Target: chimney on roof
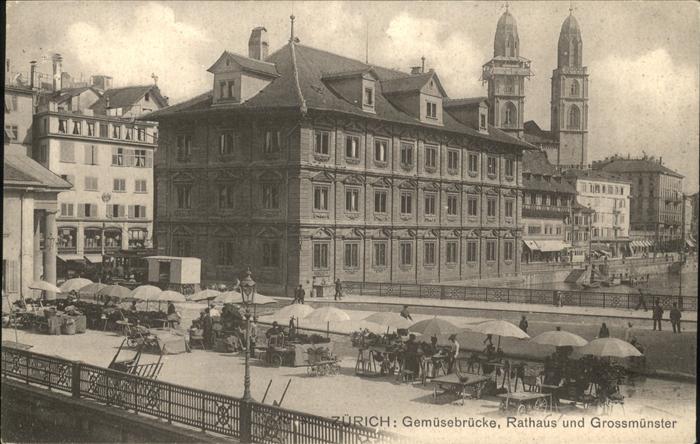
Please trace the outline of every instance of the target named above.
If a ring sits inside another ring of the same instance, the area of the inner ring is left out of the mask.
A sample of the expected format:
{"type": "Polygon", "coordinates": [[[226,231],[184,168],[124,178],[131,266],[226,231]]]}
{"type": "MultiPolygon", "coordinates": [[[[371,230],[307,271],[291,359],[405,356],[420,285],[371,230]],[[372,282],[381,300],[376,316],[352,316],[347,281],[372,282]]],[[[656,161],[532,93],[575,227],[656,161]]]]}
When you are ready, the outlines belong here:
{"type": "Polygon", "coordinates": [[[31,89],[38,88],[39,86],[37,79],[37,75],[36,71],[37,63],[36,61],[30,61],[30,75],[29,84],[31,89]]]}
{"type": "Polygon", "coordinates": [[[249,58],[264,61],[268,56],[268,49],[269,45],[267,35],[267,31],[265,27],[260,26],[253,29],[250,36],[248,45],[249,53],[249,58]]]}
{"type": "Polygon", "coordinates": [[[416,75],[421,74],[421,66],[415,66],[411,67],[411,75],[416,75]]]}
{"type": "Polygon", "coordinates": [[[55,54],[52,56],[53,68],[53,81],[52,85],[53,87],[53,91],[60,91],[62,88],[62,56],[59,54],[55,54]]]}
{"type": "Polygon", "coordinates": [[[662,158],[660,155],[659,160],[659,164],[662,165],[663,163],[662,162],[662,158]]]}

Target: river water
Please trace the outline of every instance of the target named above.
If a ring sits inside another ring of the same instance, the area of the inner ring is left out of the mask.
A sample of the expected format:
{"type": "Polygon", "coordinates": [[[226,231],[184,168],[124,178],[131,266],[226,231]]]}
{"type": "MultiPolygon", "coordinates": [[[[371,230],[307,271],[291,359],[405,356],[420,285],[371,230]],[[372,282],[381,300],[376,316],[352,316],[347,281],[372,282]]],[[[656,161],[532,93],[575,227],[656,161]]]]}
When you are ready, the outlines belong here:
{"type": "MultiPolygon", "coordinates": [[[[673,294],[678,295],[680,291],[683,296],[698,296],[698,275],[697,271],[688,271],[681,274],[662,274],[650,275],[648,283],[644,283],[637,286],[631,286],[623,284],[612,287],[601,287],[593,289],[586,289],[584,291],[615,293],[637,293],[638,288],[648,289],[647,294],[673,294]]],[[[584,290],[580,285],[561,282],[554,283],[541,283],[529,285],[521,283],[505,284],[504,286],[523,288],[550,289],[563,290],[584,290]]]]}

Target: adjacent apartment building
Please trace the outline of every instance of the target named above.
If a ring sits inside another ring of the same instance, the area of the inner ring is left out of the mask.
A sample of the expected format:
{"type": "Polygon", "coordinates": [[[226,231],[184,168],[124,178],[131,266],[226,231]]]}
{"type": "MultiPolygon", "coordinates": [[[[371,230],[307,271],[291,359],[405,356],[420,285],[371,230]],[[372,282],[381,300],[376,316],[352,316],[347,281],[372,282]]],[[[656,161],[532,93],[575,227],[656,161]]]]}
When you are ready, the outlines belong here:
{"type": "MultiPolygon", "coordinates": [[[[66,76],[54,76],[53,89],[40,93],[33,125],[33,158],[72,184],[72,188],[59,196],[59,207],[57,240],[61,273],[73,268],[80,269],[85,262],[101,262],[102,252],[147,246],[152,236],[154,183],[153,178],[153,154],[157,144],[157,125],[152,122],[134,119],[146,108],[154,110],[167,105],[156,85],[152,85],[103,90],[103,84],[70,88],[63,88],[60,80],[66,76]]],[[[61,72],[61,58],[54,57],[54,72],[61,72]]]]}
{"type": "Polygon", "coordinates": [[[250,36],[248,57],[225,51],[209,70],[213,75],[212,91],[144,117],[159,122],[160,136],[155,158],[156,192],[156,246],[164,254],[201,257],[204,282],[234,280],[243,267],[250,265],[262,290],[289,294],[297,285],[312,286],[319,292],[330,289],[334,280],[407,283],[473,279],[515,275],[520,271],[521,151],[532,147],[488,124],[488,100],[449,100],[436,72],[418,67],[410,73],[379,67],[299,44],[293,35],[287,44],[269,56],[265,28],[255,28],[250,36]]]}
{"type": "Polygon", "coordinates": [[[614,156],[593,163],[592,167],[597,170],[612,173],[622,177],[631,184],[630,218],[630,228],[637,232],[640,240],[645,240],[652,245],[652,250],[657,252],[670,251],[676,251],[682,248],[683,240],[683,176],[663,165],[662,158],[657,159],[645,156],[638,158],[625,158],[618,156],[614,156]]]}
{"type": "Polygon", "coordinates": [[[590,249],[599,255],[605,255],[615,257],[626,256],[632,253],[629,248],[630,240],[630,182],[617,175],[596,170],[578,169],[569,169],[564,172],[564,176],[576,189],[578,202],[581,206],[592,209],[590,225],[590,249]]]}

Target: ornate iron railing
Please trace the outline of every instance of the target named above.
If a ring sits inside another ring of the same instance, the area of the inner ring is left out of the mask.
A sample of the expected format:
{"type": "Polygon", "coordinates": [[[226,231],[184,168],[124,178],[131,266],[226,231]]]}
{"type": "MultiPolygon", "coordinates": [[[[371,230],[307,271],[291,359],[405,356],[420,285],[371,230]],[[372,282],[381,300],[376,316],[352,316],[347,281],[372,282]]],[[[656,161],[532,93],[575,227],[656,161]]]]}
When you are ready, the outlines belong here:
{"type": "Polygon", "coordinates": [[[70,393],[73,397],[93,400],[104,404],[163,419],[171,423],[197,428],[203,431],[238,438],[241,442],[264,443],[326,444],[337,443],[350,444],[372,442],[380,443],[401,442],[400,437],[380,430],[268,405],[146,378],[91,365],[4,346],[1,352],[2,376],[38,386],[70,393]]]}
{"type": "MultiPolygon", "coordinates": [[[[344,282],[345,293],[353,295],[412,298],[429,298],[468,301],[515,303],[557,305],[560,297],[561,305],[568,306],[614,308],[634,309],[639,301],[639,293],[593,292],[589,291],[513,288],[479,287],[432,284],[410,284],[359,282],[344,282]]],[[[665,310],[669,310],[674,302],[678,304],[679,309],[683,311],[692,311],[697,310],[698,302],[698,296],[683,296],[664,294],[649,294],[645,292],[644,296],[647,307],[651,307],[657,299],[665,310]]]]}

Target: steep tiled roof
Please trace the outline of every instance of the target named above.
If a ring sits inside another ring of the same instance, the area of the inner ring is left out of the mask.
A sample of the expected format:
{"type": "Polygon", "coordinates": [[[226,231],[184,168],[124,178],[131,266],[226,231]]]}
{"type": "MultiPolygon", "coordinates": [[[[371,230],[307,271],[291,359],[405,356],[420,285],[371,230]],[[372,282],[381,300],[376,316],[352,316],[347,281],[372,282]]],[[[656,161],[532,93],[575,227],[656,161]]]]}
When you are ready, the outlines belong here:
{"type": "Polygon", "coordinates": [[[560,176],[555,166],[549,163],[544,152],[537,150],[525,150],[523,153],[523,161],[522,165],[523,173],[523,186],[525,190],[531,190],[575,194],[575,188],[560,176]]]}
{"type": "Polygon", "coordinates": [[[587,179],[604,181],[622,183],[630,183],[629,181],[618,175],[613,173],[599,170],[585,169],[569,169],[563,172],[563,176],[569,179],[587,179]]]}
{"type": "Polygon", "coordinates": [[[3,174],[4,186],[25,186],[40,187],[56,189],[69,189],[73,186],[29,157],[23,154],[10,151],[4,152],[4,165],[3,174]]]}
{"type": "Polygon", "coordinates": [[[146,93],[152,92],[152,99],[162,106],[167,104],[161,95],[159,89],[155,84],[140,86],[132,86],[120,88],[115,88],[104,91],[102,97],[90,107],[97,114],[105,114],[107,106],[107,101],[109,101],[109,108],[128,108],[132,106],[145,96],[146,93]]]}
{"type": "Polygon", "coordinates": [[[528,121],[523,124],[524,134],[524,139],[529,142],[534,144],[541,143],[546,143],[550,144],[554,143],[558,143],[551,131],[542,130],[539,126],[535,121],[528,121]]]}
{"type": "Polygon", "coordinates": [[[488,102],[488,97],[483,96],[483,97],[462,98],[454,99],[450,99],[448,98],[443,100],[443,106],[448,107],[457,107],[477,105],[485,101],[488,102]]]}
{"type": "Polygon", "coordinates": [[[92,87],[86,86],[83,87],[63,89],[57,92],[49,93],[51,100],[56,102],[61,103],[74,97],[79,95],[84,92],[91,89],[92,89],[99,97],[100,93],[92,87]]]}
{"type": "Polygon", "coordinates": [[[683,178],[684,176],[676,172],[654,160],[646,159],[634,159],[614,158],[612,159],[606,160],[593,163],[592,167],[597,170],[607,171],[613,173],[651,173],[649,172],[662,173],[676,177],[683,178]]]}
{"type": "MultiPolygon", "coordinates": [[[[436,129],[440,129],[525,148],[534,147],[497,129],[489,126],[488,134],[483,134],[459,122],[447,113],[443,113],[443,127],[420,122],[418,118],[404,112],[395,106],[382,94],[375,94],[375,114],[370,114],[334,93],[323,80],[324,75],[330,73],[360,71],[372,68],[381,83],[399,78],[425,77],[433,73],[413,76],[400,71],[369,65],[359,61],[321,50],[298,44],[287,44],[269,56],[266,60],[276,66],[279,77],[274,79],[259,93],[245,102],[216,105],[217,110],[236,109],[242,110],[251,109],[269,110],[274,109],[302,109],[337,112],[396,123],[402,123],[436,129]]],[[[156,121],[179,113],[202,112],[212,109],[212,93],[208,92],[182,103],[156,111],[142,118],[156,121]]]]}
{"type": "Polygon", "coordinates": [[[224,52],[217,62],[207,70],[211,72],[221,58],[227,57],[233,60],[246,70],[262,73],[276,77],[278,74],[274,64],[269,62],[246,57],[229,51],[224,51],[224,52]]]}
{"type": "Polygon", "coordinates": [[[381,84],[383,94],[399,94],[417,91],[424,87],[427,82],[433,77],[434,73],[431,71],[426,73],[416,74],[382,81],[381,84]]]}

